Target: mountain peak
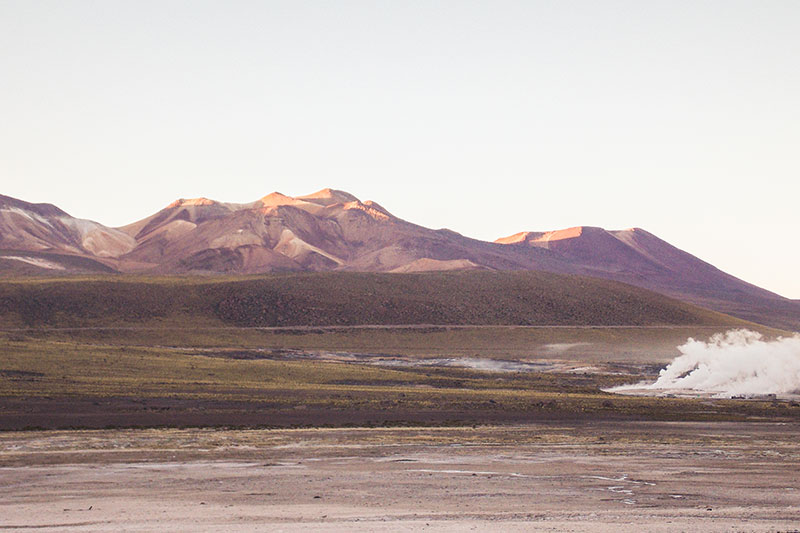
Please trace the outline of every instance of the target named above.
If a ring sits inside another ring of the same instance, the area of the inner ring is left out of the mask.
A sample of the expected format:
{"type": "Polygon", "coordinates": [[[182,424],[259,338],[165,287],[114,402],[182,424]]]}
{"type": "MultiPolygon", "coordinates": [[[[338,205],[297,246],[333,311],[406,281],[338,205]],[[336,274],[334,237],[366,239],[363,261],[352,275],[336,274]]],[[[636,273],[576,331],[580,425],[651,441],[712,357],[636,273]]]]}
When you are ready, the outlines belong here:
{"type": "Polygon", "coordinates": [[[203,197],[187,199],[181,198],[173,202],[167,206],[168,210],[170,208],[190,206],[197,206],[216,205],[217,203],[216,201],[203,197]]]}
{"type": "Polygon", "coordinates": [[[48,203],[31,203],[8,196],[0,195],[0,208],[16,208],[35,213],[41,216],[69,216],[67,213],[56,206],[48,203]]]}
{"type": "Polygon", "coordinates": [[[344,191],[326,188],[311,194],[297,197],[299,199],[321,204],[324,205],[329,205],[337,203],[348,203],[360,200],[353,195],[344,191]]]}
{"type": "Polygon", "coordinates": [[[589,226],[577,226],[549,232],[547,232],[534,240],[538,242],[546,242],[564,240],[577,238],[589,234],[603,233],[606,231],[602,228],[589,226]]]}
{"type": "MultiPolygon", "coordinates": [[[[572,239],[607,233],[605,229],[599,227],[589,226],[577,226],[558,230],[545,232],[522,232],[497,239],[493,242],[500,244],[519,244],[526,243],[534,245],[539,244],[544,244],[555,241],[559,241],[572,239]]],[[[634,230],[624,230],[628,232],[634,230]]]]}
{"type": "Polygon", "coordinates": [[[275,191],[261,198],[259,202],[265,206],[274,206],[287,204],[292,202],[294,198],[285,195],[277,191],[275,191]]]}
{"type": "Polygon", "coordinates": [[[527,242],[529,238],[534,232],[530,232],[524,231],[506,237],[502,237],[495,240],[494,242],[498,244],[515,244],[527,242]]]}

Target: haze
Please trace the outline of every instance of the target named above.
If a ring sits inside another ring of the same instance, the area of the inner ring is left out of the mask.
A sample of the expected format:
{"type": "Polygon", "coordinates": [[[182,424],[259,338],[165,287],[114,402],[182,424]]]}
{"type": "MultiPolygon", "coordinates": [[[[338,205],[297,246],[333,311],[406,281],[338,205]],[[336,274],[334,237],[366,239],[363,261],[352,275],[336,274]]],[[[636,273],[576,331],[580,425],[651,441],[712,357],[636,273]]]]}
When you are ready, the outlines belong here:
{"type": "Polygon", "coordinates": [[[593,225],[610,228],[643,227],[732,274],[789,297],[800,298],[798,230],[800,95],[800,4],[793,2],[354,2],[41,2],[0,0],[0,193],[27,200],[53,202],[74,215],[117,226],[145,217],[179,197],[205,196],[223,201],[248,202],[276,190],[293,196],[332,186],[378,202],[398,216],[429,227],[447,227],[486,241],[521,231],[593,225]]]}

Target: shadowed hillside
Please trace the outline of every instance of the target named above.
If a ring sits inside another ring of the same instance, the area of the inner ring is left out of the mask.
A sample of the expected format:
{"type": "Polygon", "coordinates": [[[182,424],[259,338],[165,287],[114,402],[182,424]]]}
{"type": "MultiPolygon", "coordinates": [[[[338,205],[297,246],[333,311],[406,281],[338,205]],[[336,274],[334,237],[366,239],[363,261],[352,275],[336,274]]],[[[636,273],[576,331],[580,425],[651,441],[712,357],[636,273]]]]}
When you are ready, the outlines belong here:
{"type": "Polygon", "coordinates": [[[340,273],[274,274],[257,278],[95,278],[10,281],[0,283],[0,322],[5,326],[112,326],[155,322],[194,325],[198,322],[246,326],[289,326],[429,324],[504,325],[703,325],[742,326],[746,322],[669,298],[653,292],[609,280],[536,272],[458,272],[403,274],[340,273]]]}

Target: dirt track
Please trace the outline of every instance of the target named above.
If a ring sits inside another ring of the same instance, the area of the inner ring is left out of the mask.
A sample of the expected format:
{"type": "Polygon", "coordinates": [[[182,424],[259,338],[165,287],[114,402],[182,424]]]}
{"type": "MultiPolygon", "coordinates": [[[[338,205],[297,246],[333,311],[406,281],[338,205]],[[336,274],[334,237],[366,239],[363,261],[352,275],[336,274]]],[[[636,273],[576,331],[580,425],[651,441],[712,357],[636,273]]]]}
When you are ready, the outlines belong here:
{"type": "Polygon", "coordinates": [[[796,474],[800,465],[800,425],[748,423],[608,423],[484,428],[260,430],[154,430],[0,433],[0,529],[33,531],[186,531],[209,530],[264,531],[485,531],[791,531],[800,527],[800,488],[796,474]]]}

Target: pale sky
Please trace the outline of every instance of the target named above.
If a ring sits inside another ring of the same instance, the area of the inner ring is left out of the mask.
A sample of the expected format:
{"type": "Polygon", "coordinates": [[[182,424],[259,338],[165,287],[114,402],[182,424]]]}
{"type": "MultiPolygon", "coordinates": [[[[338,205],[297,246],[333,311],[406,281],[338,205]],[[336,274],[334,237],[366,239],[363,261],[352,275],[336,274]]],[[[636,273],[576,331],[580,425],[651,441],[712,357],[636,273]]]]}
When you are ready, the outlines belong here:
{"type": "Polygon", "coordinates": [[[378,202],[401,218],[432,228],[446,227],[485,241],[522,231],[593,225],[614,229],[640,226],[730,273],[788,297],[800,298],[800,2],[792,1],[436,1],[141,1],[0,1],[0,193],[26,200],[54,203],[73,215],[116,227],[148,216],[177,198],[203,196],[223,201],[250,202],[275,190],[297,196],[330,186],[378,202]]]}

